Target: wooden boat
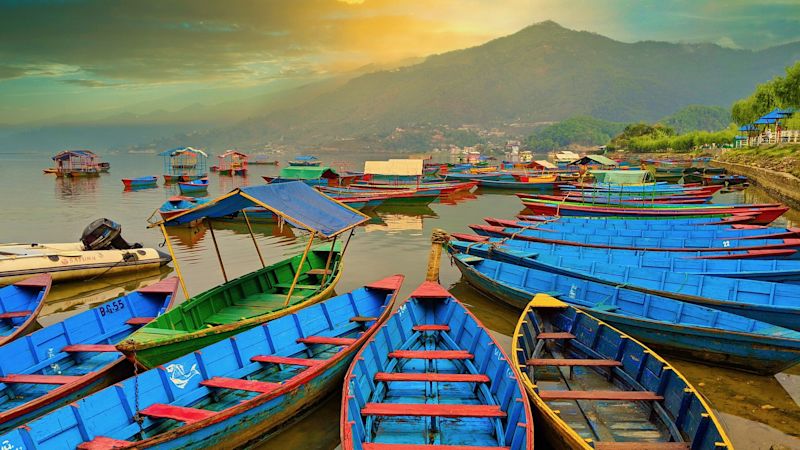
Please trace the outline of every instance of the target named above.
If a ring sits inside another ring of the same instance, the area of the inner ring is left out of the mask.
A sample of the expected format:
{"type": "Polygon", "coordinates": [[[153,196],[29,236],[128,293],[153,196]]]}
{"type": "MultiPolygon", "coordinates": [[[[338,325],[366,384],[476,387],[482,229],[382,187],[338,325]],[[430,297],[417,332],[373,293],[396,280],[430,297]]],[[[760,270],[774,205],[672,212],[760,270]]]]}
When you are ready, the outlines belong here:
{"type": "Polygon", "coordinates": [[[112,300],[37,331],[16,341],[0,346],[0,387],[0,431],[23,424],[54,409],[65,405],[101,388],[128,376],[130,369],[124,356],[115,350],[114,345],[135,330],[162,312],[171,307],[178,284],[177,278],[170,278],[112,300]]]}
{"type": "Polygon", "coordinates": [[[363,198],[382,199],[384,205],[400,205],[404,204],[423,205],[427,205],[439,198],[441,194],[441,190],[431,189],[424,189],[416,190],[412,189],[402,190],[384,190],[380,189],[372,190],[317,186],[318,190],[340,201],[344,198],[350,197],[363,198]]]}
{"type": "Polygon", "coordinates": [[[45,168],[47,169],[43,169],[43,173],[46,174],[57,174],[59,171],[59,169],[55,168],[45,168]]]}
{"type": "Polygon", "coordinates": [[[160,206],[158,210],[159,215],[165,220],[175,216],[203,203],[207,202],[207,200],[193,197],[183,196],[173,196],[160,206]]]}
{"type": "Polygon", "coordinates": [[[512,354],[537,414],[538,423],[552,449],[562,450],[615,448],[663,450],[688,448],[709,450],[732,449],[732,445],[715,413],[694,386],[674,367],[652,350],[630,336],[584,312],[546,294],[536,294],[521,315],[512,338],[512,354]]]}
{"type": "Polygon", "coordinates": [[[123,178],[122,182],[125,188],[128,189],[153,186],[157,184],[157,176],[144,176],[146,177],[130,178],[123,178]]]}
{"type": "Polygon", "coordinates": [[[536,293],[547,293],[583,310],[660,350],[680,358],[697,360],[703,362],[766,375],[778,373],[800,362],[800,332],[787,329],[738,315],[672,299],[506,263],[486,259],[471,255],[455,254],[454,260],[462,275],[469,283],[487,295],[522,309],[536,293]]]}
{"type": "Polygon", "coordinates": [[[485,328],[463,305],[441,286],[432,282],[426,282],[417,288],[358,354],[346,375],[342,398],[341,433],[343,450],[438,449],[533,449],[533,422],[527,397],[503,349],[485,328]]]}
{"type": "Polygon", "coordinates": [[[633,228],[639,227],[680,225],[685,226],[689,225],[694,227],[717,226],[724,226],[735,225],[739,227],[753,228],[757,227],[764,228],[767,226],[747,224],[743,223],[749,219],[745,216],[741,221],[739,216],[719,218],[715,217],[673,218],[669,220],[664,220],[649,218],[625,217],[583,217],[561,216],[531,215],[519,214],[517,218],[524,221],[531,222],[557,222],[574,224],[595,223],[601,223],[611,226],[618,227],[622,225],[626,227],[630,224],[633,228]]]}
{"type": "Polygon", "coordinates": [[[622,196],[588,195],[579,194],[573,195],[571,193],[568,195],[540,195],[536,197],[543,200],[560,201],[566,201],[580,203],[587,203],[605,205],[632,205],[636,206],[641,205],[657,204],[672,205],[683,205],[706,204],[711,200],[711,196],[707,195],[677,195],[654,198],[650,198],[639,196],[622,196]]]}
{"type": "MultiPolygon", "coordinates": [[[[753,204],[748,203],[736,204],[714,204],[692,205],[678,205],[660,204],[656,203],[652,204],[630,204],[627,203],[614,206],[621,208],[637,209],[642,210],[646,209],[663,210],[702,210],[711,210],[720,209],[729,210],[746,209],[744,210],[755,209],[771,208],[783,206],[779,203],[753,204]]],[[[596,206],[591,203],[583,202],[576,198],[573,198],[568,195],[564,196],[556,196],[523,194],[519,197],[527,201],[542,201],[552,203],[567,203],[579,205],[585,205],[596,206]]]]}
{"type": "Polygon", "coordinates": [[[322,163],[315,156],[309,155],[300,155],[289,161],[289,166],[307,166],[309,167],[318,166],[322,163]]]}
{"type": "Polygon", "coordinates": [[[335,245],[323,244],[312,248],[302,268],[297,267],[302,258],[298,255],[255,271],[194,296],[134,333],[126,340],[118,345],[119,350],[143,367],[151,368],[260,324],[291,313],[329,297],[341,275],[341,242],[335,245]],[[299,269],[300,275],[290,298],[288,296],[295,274],[299,269]]]}
{"type": "Polygon", "coordinates": [[[752,216],[750,223],[767,225],[788,211],[788,207],[779,206],[742,208],[699,208],[695,209],[683,208],[668,209],[660,208],[638,208],[615,206],[602,206],[587,204],[551,202],[545,200],[526,199],[522,201],[525,207],[535,214],[558,216],[584,216],[649,217],[670,219],[676,217],[719,217],[733,215],[739,215],[752,216]]]}
{"type": "Polygon", "coordinates": [[[86,250],[82,242],[75,243],[27,244],[0,244],[0,285],[11,284],[37,274],[50,274],[55,282],[83,279],[96,276],[149,271],[170,263],[171,257],[152,248],[111,249],[103,250],[86,250]]]}
{"type": "Polygon", "coordinates": [[[741,175],[726,175],[722,174],[716,175],[712,174],[702,175],[702,181],[704,185],[715,185],[719,186],[743,184],[748,182],[748,177],[741,175]]]}
{"type": "Polygon", "coordinates": [[[182,181],[178,182],[179,191],[183,194],[189,194],[194,193],[207,192],[208,188],[209,182],[207,178],[197,179],[199,180],[187,181],[182,181]]]}
{"type": "Polygon", "coordinates": [[[356,352],[389,316],[403,277],[395,276],[295,312],[206,347],[95,393],[10,431],[0,437],[0,442],[33,450],[44,450],[68,447],[81,449],[118,448],[173,448],[190,449],[215,448],[229,449],[246,447],[267,437],[286,422],[300,416],[321,400],[341,387],[342,378],[356,352]]]}
{"type": "Polygon", "coordinates": [[[553,174],[553,176],[530,178],[530,181],[517,181],[482,179],[478,180],[478,184],[481,188],[510,189],[524,191],[551,191],[555,189],[557,176],[553,174]]]}
{"type": "Polygon", "coordinates": [[[465,181],[488,180],[507,180],[512,181],[515,179],[511,172],[503,172],[491,171],[493,172],[475,173],[451,173],[449,172],[441,176],[445,181],[465,181]]]}
{"type": "Polygon", "coordinates": [[[576,224],[552,222],[548,223],[531,222],[492,218],[484,218],[485,221],[491,225],[510,228],[531,229],[544,232],[551,232],[600,235],[605,236],[623,236],[635,238],[709,239],[787,239],[800,238],[800,228],[754,227],[704,227],[700,228],[689,225],[673,225],[668,221],[660,226],[658,222],[640,222],[640,227],[621,227],[605,226],[600,222],[576,224]]]}
{"type": "Polygon", "coordinates": [[[603,261],[582,260],[558,255],[536,254],[534,258],[500,248],[489,252],[474,252],[467,249],[467,253],[511,263],[519,266],[537,269],[614,286],[622,286],[628,289],[697,304],[769,323],[800,332],[800,289],[793,285],[752,280],[727,278],[710,275],[672,272],[663,268],[649,267],[645,268],[603,261]]]}
{"type": "Polygon", "coordinates": [[[51,275],[41,274],[27,278],[12,285],[0,288],[0,345],[12,342],[38,328],[37,318],[51,286],[52,280],[51,275]]]}
{"type": "Polygon", "coordinates": [[[385,190],[417,190],[427,189],[439,191],[443,195],[469,191],[479,183],[477,181],[455,182],[434,182],[412,183],[394,183],[371,181],[373,182],[355,182],[350,184],[350,187],[354,189],[385,190]]]}
{"type": "Polygon", "coordinates": [[[550,244],[527,241],[490,239],[484,237],[458,234],[453,236],[464,240],[451,241],[450,245],[455,246],[460,252],[472,254],[524,266],[525,259],[537,259],[541,256],[556,257],[560,260],[572,259],[587,262],[594,262],[624,265],[661,272],[684,273],[775,282],[779,283],[800,284],[800,261],[770,258],[766,259],[747,258],[733,259],[710,259],[698,257],[703,254],[696,254],[688,257],[678,253],[628,250],[619,250],[550,244]]]}
{"type": "Polygon", "coordinates": [[[748,251],[777,250],[794,250],[785,256],[791,258],[800,257],[797,252],[800,247],[800,239],[731,239],[673,238],[612,236],[602,235],[598,233],[579,234],[568,232],[541,231],[534,229],[510,228],[487,225],[469,225],[469,227],[479,235],[491,237],[501,237],[557,244],[612,249],[681,252],[722,252],[734,250],[748,251]]]}
{"type": "Polygon", "coordinates": [[[193,174],[181,174],[163,175],[166,184],[183,182],[187,182],[207,178],[207,173],[193,174]]]}

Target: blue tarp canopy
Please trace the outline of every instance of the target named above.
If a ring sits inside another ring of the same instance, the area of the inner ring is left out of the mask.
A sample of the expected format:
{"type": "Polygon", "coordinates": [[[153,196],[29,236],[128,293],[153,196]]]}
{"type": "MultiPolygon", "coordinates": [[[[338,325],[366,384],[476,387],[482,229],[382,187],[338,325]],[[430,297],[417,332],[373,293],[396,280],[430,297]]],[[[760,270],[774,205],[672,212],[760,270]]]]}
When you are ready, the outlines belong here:
{"type": "Polygon", "coordinates": [[[349,207],[326,196],[302,182],[296,181],[282,183],[238,188],[220,197],[159,223],[183,224],[209,217],[222,217],[233,214],[247,207],[262,207],[271,211],[296,227],[316,232],[326,238],[339,234],[367,221],[369,217],[349,207]]]}
{"type": "Polygon", "coordinates": [[[777,121],[774,119],[767,119],[763,117],[755,121],[754,124],[761,125],[768,125],[773,123],[777,121]]]}
{"type": "Polygon", "coordinates": [[[757,131],[757,128],[752,124],[746,124],[748,125],[744,125],[739,128],[739,131],[757,131]]]}
{"type": "Polygon", "coordinates": [[[298,156],[297,156],[293,159],[300,161],[310,161],[317,160],[317,157],[316,157],[312,155],[300,155],[298,156]]]}
{"type": "Polygon", "coordinates": [[[785,115],[781,113],[779,109],[776,108],[776,109],[765,115],[760,118],[761,119],[765,120],[776,121],[781,119],[785,117],[785,115]]]}

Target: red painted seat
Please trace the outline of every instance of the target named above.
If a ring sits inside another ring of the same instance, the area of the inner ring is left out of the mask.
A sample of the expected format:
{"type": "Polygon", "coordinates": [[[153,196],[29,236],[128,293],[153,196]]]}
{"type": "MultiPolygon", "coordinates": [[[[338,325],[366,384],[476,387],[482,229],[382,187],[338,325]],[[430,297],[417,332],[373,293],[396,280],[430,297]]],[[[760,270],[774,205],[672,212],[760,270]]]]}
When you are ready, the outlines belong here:
{"type": "Polygon", "coordinates": [[[126,321],[126,324],[131,325],[145,325],[149,323],[156,318],[152,317],[135,317],[126,321]]]}
{"type": "Polygon", "coordinates": [[[134,443],[130,441],[119,440],[102,436],[98,436],[90,441],[81,443],[77,445],[77,449],[82,450],[104,450],[116,448],[125,448],[129,447],[134,443]]]}
{"type": "Polygon", "coordinates": [[[615,367],[622,366],[622,362],[614,360],[598,359],[531,359],[526,361],[526,365],[531,366],[575,366],[608,367],[615,367]]]}
{"type": "Polygon", "coordinates": [[[0,313],[0,319],[25,318],[24,317],[29,317],[32,313],[32,311],[28,310],[24,311],[12,311],[10,312],[0,313]]]}
{"type": "Polygon", "coordinates": [[[565,332],[542,332],[535,337],[538,339],[573,339],[576,337],[574,334],[565,332]]]}
{"type": "Polygon", "coordinates": [[[432,350],[424,351],[401,350],[390,352],[388,356],[391,358],[414,359],[443,359],[447,360],[464,359],[474,359],[475,356],[463,350],[456,350],[452,351],[446,350],[432,350]]]}
{"type": "Polygon", "coordinates": [[[300,343],[309,344],[326,344],[333,345],[346,346],[351,345],[357,341],[357,339],[351,338],[323,337],[325,336],[308,336],[304,338],[297,339],[296,342],[300,343]]]}
{"type": "Polygon", "coordinates": [[[140,414],[151,417],[172,419],[178,421],[188,424],[203,420],[217,414],[216,412],[201,409],[184,407],[165,404],[160,404],[156,403],[140,411],[140,414]]]}
{"type": "Polygon", "coordinates": [[[436,373],[390,373],[380,372],[375,375],[374,380],[378,382],[404,381],[435,382],[464,382],[487,383],[491,380],[487,375],[479,374],[458,374],[436,373]]]}
{"type": "Polygon", "coordinates": [[[116,352],[117,350],[114,345],[106,344],[78,344],[74,345],[69,345],[62,348],[62,352],[116,352]]]}
{"type": "Polygon", "coordinates": [[[497,417],[499,418],[507,416],[497,405],[470,405],[448,404],[410,404],[388,403],[367,403],[361,410],[361,414],[365,416],[413,416],[436,417],[447,417],[451,418],[462,417],[477,417],[484,418],[497,417]]]}
{"type": "Polygon", "coordinates": [[[449,325],[437,325],[433,324],[431,325],[417,325],[412,327],[412,331],[450,331],[449,325]]]}
{"type": "Polygon", "coordinates": [[[9,374],[0,378],[0,383],[37,384],[48,384],[59,385],[68,384],[80,379],[80,376],[51,375],[31,374],[9,374]]]}
{"type": "Polygon", "coordinates": [[[203,386],[255,392],[263,393],[272,392],[280,386],[280,383],[273,383],[254,380],[249,380],[221,377],[214,377],[199,383],[203,386]]]}
{"type": "Polygon", "coordinates": [[[664,398],[653,392],[649,391],[583,391],[539,390],[538,395],[544,400],[608,400],[631,401],[659,401],[664,398]]]}
{"type": "Polygon", "coordinates": [[[414,445],[406,444],[365,443],[363,442],[362,447],[363,450],[510,450],[510,447],[471,446],[457,445],[451,445],[419,444],[414,445]]]}
{"type": "Polygon", "coordinates": [[[308,359],[276,356],[270,355],[259,355],[251,358],[251,361],[256,362],[280,364],[293,365],[312,367],[324,363],[324,360],[308,359]]]}

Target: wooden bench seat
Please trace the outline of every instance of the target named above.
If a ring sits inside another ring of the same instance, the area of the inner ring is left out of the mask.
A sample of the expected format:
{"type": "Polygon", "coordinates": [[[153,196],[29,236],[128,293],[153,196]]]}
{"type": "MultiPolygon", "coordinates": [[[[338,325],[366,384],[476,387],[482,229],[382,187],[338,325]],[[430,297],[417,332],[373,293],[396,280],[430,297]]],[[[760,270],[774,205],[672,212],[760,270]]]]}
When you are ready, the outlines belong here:
{"type": "Polygon", "coordinates": [[[251,361],[256,362],[279,364],[312,367],[324,363],[324,360],[285,357],[269,355],[259,355],[251,358],[251,361]]]}
{"type": "Polygon", "coordinates": [[[447,445],[425,444],[397,444],[375,443],[362,443],[362,450],[510,450],[510,447],[475,446],[461,445],[447,445]]]}
{"type": "Polygon", "coordinates": [[[622,362],[614,360],[598,359],[550,359],[546,358],[544,359],[530,359],[526,361],[526,365],[531,366],[575,366],[598,367],[617,367],[622,366],[622,362]]]}
{"type": "Polygon", "coordinates": [[[595,442],[593,447],[597,450],[690,450],[690,443],[686,442],[595,442]]]}
{"type": "Polygon", "coordinates": [[[556,390],[540,390],[537,394],[544,400],[607,400],[630,401],[658,401],[663,400],[663,397],[658,395],[654,392],[648,391],[578,391],[556,390]]]}
{"type": "Polygon", "coordinates": [[[30,374],[9,374],[0,378],[0,383],[13,384],[42,384],[63,385],[71,383],[80,379],[80,376],[52,375],[30,374]]]}
{"type": "Polygon", "coordinates": [[[145,325],[149,323],[155,319],[154,317],[134,317],[132,318],[127,320],[125,323],[129,325],[145,325]]]}
{"type": "Polygon", "coordinates": [[[76,448],[80,450],[106,450],[114,448],[126,448],[135,443],[130,441],[119,440],[101,436],[97,436],[92,440],[78,444],[76,448]]]}
{"type": "Polygon", "coordinates": [[[445,417],[452,418],[463,417],[490,418],[494,417],[501,418],[506,416],[506,413],[501,410],[499,406],[495,405],[469,405],[447,404],[412,404],[390,403],[366,403],[360,412],[364,416],[406,416],[429,417],[445,417]]]}
{"type": "Polygon", "coordinates": [[[333,273],[332,270],[321,268],[319,269],[312,269],[305,272],[304,273],[304,274],[314,276],[330,275],[333,273]]]}
{"type": "Polygon", "coordinates": [[[535,337],[538,339],[575,339],[576,336],[574,334],[566,332],[542,332],[535,337]]]}
{"type": "Polygon", "coordinates": [[[207,387],[212,387],[263,393],[271,392],[282,385],[279,383],[275,383],[252,380],[222,377],[215,377],[201,382],[200,384],[207,387]]]}
{"type": "Polygon", "coordinates": [[[406,359],[424,359],[429,360],[442,359],[446,360],[465,359],[474,359],[474,355],[462,350],[456,350],[452,351],[446,350],[422,350],[418,351],[406,350],[401,350],[390,352],[388,356],[391,358],[406,359]]]}
{"type": "Polygon", "coordinates": [[[217,414],[216,412],[201,409],[184,407],[165,404],[156,403],[140,411],[140,414],[151,417],[171,419],[189,424],[206,419],[217,414]]]}
{"type": "Polygon", "coordinates": [[[350,318],[349,322],[360,322],[360,323],[376,321],[377,317],[357,316],[350,318]]]}
{"type": "Polygon", "coordinates": [[[422,332],[427,331],[444,331],[446,332],[451,331],[449,325],[441,325],[432,324],[428,325],[417,325],[412,327],[412,331],[418,331],[422,332]]]}
{"type": "Polygon", "coordinates": [[[73,352],[117,352],[116,346],[108,344],[77,344],[75,345],[69,345],[62,348],[62,351],[70,353],[73,352]]]}
{"type": "Polygon", "coordinates": [[[353,338],[330,337],[320,336],[306,336],[308,337],[296,339],[296,342],[303,343],[309,345],[314,344],[318,344],[325,345],[323,344],[342,346],[348,346],[353,344],[358,340],[353,338]]]}
{"type": "Polygon", "coordinates": [[[4,319],[23,318],[30,316],[33,312],[29,310],[26,311],[14,311],[2,313],[0,313],[0,319],[4,319]]]}
{"type": "Polygon", "coordinates": [[[394,373],[378,372],[373,379],[377,382],[398,382],[402,381],[415,382],[464,382],[487,383],[491,380],[487,375],[479,374],[459,374],[437,373],[394,373]]]}
{"type": "MultiPolygon", "coordinates": [[[[293,288],[296,290],[317,290],[321,288],[321,285],[298,284],[293,288]]],[[[289,283],[283,283],[274,285],[276,288],[285,289],[290,289],[292,285],[289,283]]]]}

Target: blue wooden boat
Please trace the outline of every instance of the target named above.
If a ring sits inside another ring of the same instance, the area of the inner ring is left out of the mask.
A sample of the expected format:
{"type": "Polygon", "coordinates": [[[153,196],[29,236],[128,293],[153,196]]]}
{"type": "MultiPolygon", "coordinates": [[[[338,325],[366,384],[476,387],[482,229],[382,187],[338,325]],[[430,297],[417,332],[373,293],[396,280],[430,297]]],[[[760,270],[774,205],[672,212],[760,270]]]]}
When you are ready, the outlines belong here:
{"type": "Polygon", "coordinates": [[[502,348],[476,318],[456,299],[437,283],[426,282],[417,288],[358,354],[346,375],[342,401],[341,427],[342,449],[347,450],[440,449],[477,449],[502,448],[516,450],[533,449],[533,423],[527,397],[502,348]]]}
{"type": "Polygon", "coordinates": [[[185,181],[178,182],[179,191],[183,194],[188,194],[206,192],[209,186],[209,182],[207,178],[203,178],[196,180],[189,181],[185,181]]]}
{"type": "Polygon", "coordinates": [[[0,345],[11,342],[29,333],[38,327],[37,318],[51,286],[52,280],[51,276],[47,274],[41,274],[26,279],[0,289],[0,345]]]}
{"type": "Polygon", "coordinates": [[[497,172],[475,173],[453,173],[449,172],[441,177],[444,179],[450,181],[463,181],[486,180],[497,180],[514,181],[515,179],[511,173],[507,172],[497,172]]]}
{"type": "Polygon", "coordinates": [[[488,252],[479,252],[470,248],[465,252],[518,265],[610,285],[689,302],[751,318],[794,330],[800,330],[800,290],[794,285],[684,273],[677,273],[661,269],[635,267],[603,261],[580,260],[560,255],[537,255],[531,258],[523,254],[498,248],[488,252]]]}
{"type": "Polygon", "coordinates": [[[542,177],[545,178],[551,178],[552,180],[537,182],[536,181],[524,182],[512,180],[503,180],[481,179],[477,180],[478,184],[481,188],[508,189],[519,191],[551,191],[555,189],[557,183],[556,178],[554,175],[553,177],[542,177]]]}
{"type": "Polygon", "coordinates": [[[512,340],[512,354],[521,373],[521,378],[537,412],[537,424],[544,433],[550,448],[562,450],[614,448],[621,449],[674,449],[721,450],[733,447],[715,413],[702,396],[676,368],[640,342],[592,316],[546,294],[537,294],[524,310],[517,324],[512,340]]]}
{"type": "Polygon", "coordinates": [[[754,227],[735,228],[723,227],[711,227],[675,226],[665,229],[655,224],[649,227],[607,227],[600,224],[562,224],[555,222],[546,223],[511,220],[492,218],[483,219],[489,224],[508,228],[533,229],[538,231],[579,234],[641,238],[707,239],[721,240],[728,239],[793,239],[800,238],[800,228],[754,227]]]}
{"type": "MultiPolygon", "coordinates": [[[[533,222],[551,222],[574,223],[604,223],[616,226],[626,226],[630,224],[635,227],[637,223],[644,223],[640,226],[648,226],[648,224],[693,225],[701,227],[710,226],[740,225],[746,223],[734,217],[719,218],[715,217],[697,217],[691,218],[681,217],[677,217],[665,220],[655,218],[639,217],[616,217],[612,216],[592,217],[560,216],[532,215],[518,215],[517,218],[524,221],[533,222]]],[[[745,225],[754,227],[756,225],[745,225]]]]}
{"type": "MultiPolygon", "coordinates": [[[[717,229],[724,230],[763,230],[773,228],[765,225],[749,225],[715,219],[704,219],[695,221],[691,219],[659,220],[651,220],[631,218],[598,218],[562,217],[517,215],[518,222],[523,222],[533,225],[550,225],[581,226],[616,229],[689,230],[717,229]]],[[[784,231],[796,230],[799,228],[775,228],[784,231]]]]}
{"type": "Polygon", "coordinates": [[[587,247],[567,246],[526,241],[490,239],[481,244],[479,239],[487,239],[476,236],[471,238],[465,235],[457,235],[469,241],[453,241],[449,243],[459,251],[493,259],[504,260],[521,266],[520,262],[503,259],[508,257],[538,259],[540,256],[557,257],[561,260],[571,259],[631,266],[643,269],[705,275],[712,275],[716,277],[737,278],[793,284],[800,284],[800,261],[776,259],[710,259],[693,256],[687,258],[680,253],[670,252],[658,252],[627,250],[615,250],[587,247]],[[491,254],[502,250],[504,254],[496,256],[491,254]]]}
{"type": "Polygon", "coordinates": [[[778,373],[800,362],[800,336],[799,332],[718,310],[654,295],[487,259],[472,255],[456,254],[453,259],[465,279],[482,292],[522,310],[535,293],[547,293],[588,312],[599,319],[612,325],[659,350],[672,354],[679,358],[699,360],[708,363],[766,375],[778,373]]]}
{"type": "Polygon", "coordinates": [[[402,283],[402,276],[394,276],[282,317],[196,351],[97,392],[1,435],[0,440],[16,448],[37,449],[162,448],[167,449],[240,448],[265,438],[285,421],[297,417],[328,394],[340,388],[343,375],[356,352],[389,316],[396,293],[402,283]]]}
{"type": "Polygon", "coordinates": [[[130,375],[131,368],[123,354],[116,351],[114,345],[172,305],[178,282],[177,278],[170,278],[105,303],[34,332],[18,340],[0,346],[0,430],[5,430],[22,424],[130,375]]]}
{"type": "Polygon", "coordinates": [[[532,229],[508,228],[484,225],[469,225],[479,235],[491,237],[500,237],[568,245],[615,249],[680,252],[750,250],[756,251],[767,250],[792,250],[791,254],[786,254],[787,258],[800,259],[800,255],[797,251],[800,247],[800,239],[750,239],[746,240],[724,239],[649,238],[618,236],[605,236],[600,233],[586,235],[582,234],[539,231],[532,229]]]}
{"type": "Polygon", "coordinates": [[[171,218],[208,201],[207,199],[202,199],[193,197],[181,196],[173,196],[160,206],[158,210],[160,216],[165,220],[171,218]]]}
{"type": "Polygon", "coordinates": [[[150,187],[156,185],[158,178],[155,176],[144,176],[146,177],[130,178],[123,178],[122,181],[125,189],[132,189],[146,187],[150,187]]]}

